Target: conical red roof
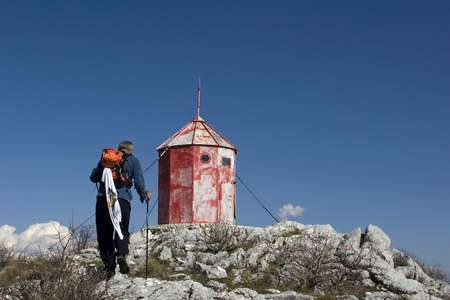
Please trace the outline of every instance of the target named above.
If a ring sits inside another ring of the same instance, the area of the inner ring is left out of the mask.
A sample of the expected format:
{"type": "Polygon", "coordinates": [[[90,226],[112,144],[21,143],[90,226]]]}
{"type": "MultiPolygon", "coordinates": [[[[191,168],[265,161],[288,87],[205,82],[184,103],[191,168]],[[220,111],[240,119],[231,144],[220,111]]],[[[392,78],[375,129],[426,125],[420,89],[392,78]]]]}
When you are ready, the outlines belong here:
{"type": "Polygon", "coordinates": [[[156,149],[158,150],[170,147],[186,145],[198,145],[215,146],[233,149],[236,151],[236,147],[234,146],[224,138],[201,118],[198,116],[180,130],[161,145],[156,149]]]}

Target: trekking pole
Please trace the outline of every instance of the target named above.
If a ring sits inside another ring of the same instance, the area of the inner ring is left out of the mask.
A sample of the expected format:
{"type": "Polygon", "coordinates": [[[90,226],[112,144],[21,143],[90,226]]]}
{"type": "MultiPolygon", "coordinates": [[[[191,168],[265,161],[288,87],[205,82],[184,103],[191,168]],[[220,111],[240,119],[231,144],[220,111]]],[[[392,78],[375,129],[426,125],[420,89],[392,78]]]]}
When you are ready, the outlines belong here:
{"type": "Polygon", "coordinates": [[[146,273],[145,277],[147,281],[148,271],[148,231],[149,207],[149,198],[146,202],[147,206],[146,227],[146,273]]]}

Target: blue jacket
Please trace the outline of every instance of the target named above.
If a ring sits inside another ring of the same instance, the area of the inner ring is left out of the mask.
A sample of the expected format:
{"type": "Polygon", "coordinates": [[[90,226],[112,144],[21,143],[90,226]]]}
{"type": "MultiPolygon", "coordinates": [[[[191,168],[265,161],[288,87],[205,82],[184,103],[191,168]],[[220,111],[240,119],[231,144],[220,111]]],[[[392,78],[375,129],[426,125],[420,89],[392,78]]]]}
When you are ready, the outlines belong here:
{"type": "MultiPolygon", "coordinates": [[[[139,161],[137,158],[130,154],[127,158],[126,164],[125,165],[128,171],[129,176],[130,180],[133,180],[134,186],[139,196],[141,201],[144,201],[146,196],[145,189],[145,184],[142,169],[139,161]]],[[[105,191],[105,187],[101,180],[102,174],[104,168],[99,161],[96,168],[94,168],[90,176],[90,180],[95,183],[100,183],[100,187],[98,191],[98,195],[106,195],[105,191]]],[[[132,193],[130,189],[124,187],[117,190],[118,194],[118,198],[125,199],[131,202],[132,198],[132,193]]]]}

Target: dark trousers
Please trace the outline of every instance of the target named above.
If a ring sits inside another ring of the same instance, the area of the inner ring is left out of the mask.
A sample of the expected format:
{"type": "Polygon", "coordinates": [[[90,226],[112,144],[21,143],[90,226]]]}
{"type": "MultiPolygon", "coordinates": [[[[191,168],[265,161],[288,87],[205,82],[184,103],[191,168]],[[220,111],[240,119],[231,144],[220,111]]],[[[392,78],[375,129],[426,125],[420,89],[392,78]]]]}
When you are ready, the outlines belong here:
{"type": "Polygon", "coordinates": [[[121,230],[124,238],[121,240],[115,231],[110,217],[105,196],[97,196],[96,211],[96,220],[97,238],[100,254],[101,257],[107,271],[114,271],[116,266],[116,257],[119,253],[125,255],[129,253],[128,247],[130,234],[129,231],[129,227],[131,207],[131,203],[124,199],[119,199],[120,209],[121,207],[122,220],[120,223],[121,230]]]}

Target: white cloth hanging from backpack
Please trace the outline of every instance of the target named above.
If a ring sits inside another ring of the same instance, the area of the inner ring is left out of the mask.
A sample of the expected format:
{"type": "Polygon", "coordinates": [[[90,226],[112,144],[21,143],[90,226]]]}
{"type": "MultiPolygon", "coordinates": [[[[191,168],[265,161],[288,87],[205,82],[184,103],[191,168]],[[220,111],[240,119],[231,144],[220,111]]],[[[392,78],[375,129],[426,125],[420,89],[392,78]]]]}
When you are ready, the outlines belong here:
{"type": "Polygon", "coordinates": [[[121,231],[120,224],[122,220],[122,216],[119,202],[118,201],[117,191],[115,187],[111,169],[105,167],[102,176],[102,181],[105,185],[106,195],[106,199],[109,212],[113,226],[118,235],[121,240],[123,239],[123,235],[121,231]]]}

